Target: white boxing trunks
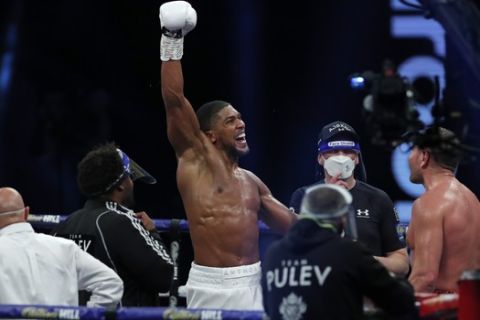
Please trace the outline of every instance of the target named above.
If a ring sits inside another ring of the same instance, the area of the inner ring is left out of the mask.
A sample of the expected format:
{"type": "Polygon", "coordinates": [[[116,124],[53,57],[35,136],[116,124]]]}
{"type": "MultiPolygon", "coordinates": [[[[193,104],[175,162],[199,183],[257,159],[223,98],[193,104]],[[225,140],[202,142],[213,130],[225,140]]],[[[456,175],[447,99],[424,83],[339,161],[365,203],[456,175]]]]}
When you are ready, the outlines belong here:
{"type": "Polygon", "coordinates": [[[192,262],[186,286],[187,308],[208,308],[232,310],[252,310],[263,311],[262,291],[260,282],[261,278],[261,270],[260,261],[254,264],[235,267],[230,267],[222,268],[201,266],[192,262]]]}

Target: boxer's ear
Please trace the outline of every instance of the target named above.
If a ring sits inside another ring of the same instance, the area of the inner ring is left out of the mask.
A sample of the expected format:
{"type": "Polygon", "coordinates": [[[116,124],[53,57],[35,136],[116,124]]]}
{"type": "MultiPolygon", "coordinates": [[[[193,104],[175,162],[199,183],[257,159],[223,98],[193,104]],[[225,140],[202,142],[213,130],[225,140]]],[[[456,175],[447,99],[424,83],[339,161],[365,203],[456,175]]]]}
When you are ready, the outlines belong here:
{"type": "Polygon", "coordinates": [[[428,166],[431,155],[429,151],[427,150],[422,150],[421,153],[421,167],[424,168],[428,166]]]}

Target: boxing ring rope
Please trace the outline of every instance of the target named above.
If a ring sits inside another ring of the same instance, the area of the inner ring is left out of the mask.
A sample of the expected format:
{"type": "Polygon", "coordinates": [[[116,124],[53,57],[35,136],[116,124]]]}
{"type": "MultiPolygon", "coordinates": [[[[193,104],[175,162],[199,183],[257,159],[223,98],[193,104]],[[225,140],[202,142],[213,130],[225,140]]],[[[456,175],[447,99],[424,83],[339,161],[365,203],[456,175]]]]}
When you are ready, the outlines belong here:
{"type": "MultiPolygon", "coordinates": [[[[30,222],[34,227],[38,227],[44,229],[50,229],[56,226],[62,222],[67,219],[68,215],[30,214],[28,217],[28,222],[30,222]]],[[[173,224],[178,223],[178,229],[182,232],[189,232],[188,221],[184,219],[152,219],[158,231],[163,232],[168,232],[171,228],[173,224]]],[[[262,233],[273,233],[263,222],[259,222],[259,228],[262,233]]]]}
{"type": "MultiPolygon", "coordinates": [[[[176,262],[180,248],[180,234],[189,232],[188,222],[183,219],[152,219],[158,231],[168,233],[171,237],[170,251],[174,264],[174,276],[170,292],[160,296],[169,297],[169,307],[152,307],[107,309],[103,308],[74,307],[54,306],[22,305],[0,305],[0,318],[11,319],[17,318],[32,319],[107,319],[133,320],[138,319],[254,319],[268,319],[265,313],[256,311],[221,310],[213,309],[196,309],[176,308],[179,295],[178,288],[178,266],[176,262]]],[[[470,273],[467,280],[473,280],[468,283],[460,287],[460,299],[458,294],[448,294],[417,296],[417,305],[421,319],[454,319],[467,320],[480,319],[480,270],[473,270],[473,277],[470,273]]],[[[43,229],[51,229],[65,220],[69,216],[63,215],[47,215],[31,214],[27,220],[35,227],[43,229]]],[[[373,309],[364,309],[366,317],[376,319],[382,314],[380,310],[373,309]]],[[[260,220],[259,225],[260,233],[274,233],[260,220]]]]}
{"type": "Polygon", "coordinates": [[[246,311],[226,310],[204,309],[169,308],[157,307],[135,307],[112,309],[101,308],[57,306],[21,305],[0,305],[0,318],[3,319],[50,319],[73,320],[93,319],[94,320],[141,320],[175,319],[190,319],[233,320],[237,319],[248,320],[260,320],[267,319],[266,315],[262,312],[256,311],[246,311]]]}
{"type": "MultiPolygon", "coordinates": [[[[178,258],[180,250],[180,233],[188,233],[189,229],[187,220],[181,219],[152,219],[155,225],[156,229],[160,232],[169,234],[170,240],[170,254],[174,264],[172,284],[168,293],[159,293],[159,297],[163,298],[168,297],[170,307],[176,307],[180,297],[185,298],[185,293],[182,286],[179,283],[179,273],[178,258]]],[[[29,214],[28,220],[35,228],[39,228],[45,230],[49,230],[54,228],[69,217],[68,215],[34,214],[29,214]]],[[[275,234],[263,222],[259,221],[258,225],[261,233],[266,234],[275,234]]]]}
{"type": "MultiPolygon", "coordinates": [[[[196,309],[156,307],[132,307],[115,309],[82,307],[54,306],[28,305],[0,305],[0,319],[14,319],[18,318],[29,319],[44,319],[77,320],[89,319],[98,320],[127,320],[182,319],[197,319],[228,320],[232,319],[249,320],[264,320],[268,319],[267,315],[260,311],[249,311],[206,309],[196,309]]],[[[445,294],[423,299],[422,301],[417,303],[421,319],[451,319],[470,320],[477,319],[478,313],[468,311],[465,316],[458,318],[456,316],[459,307],[457,294],[445,294]]],[[[382,319],[382,313],[377,310],[371,309],[365,313],[366,319],[382,319]]]]}
{"type": "MultiPolygon", "coordinates": [[[[161,294],[161,296],[169,296],[169,301],[170,307],[133,307],[113,309],[99,308],[58,306],[24,305],[0,305],[0,319],[13,319],[17,318],[30,319],[55,319],[76,320],[91,319],[100,320],[107,319],[130,320],[141,319],[145,320],[152,319],[229,319],[259,320],[267,319],[266,313],[258,311],[219,310],[211,309],[196,309],[176,308],[178,297],[178,266],[176,263],[180,247],[179,240],[179,234],[182,232],[188,232],[188,221],[181,219],[152,219],[158,231],[169,233],[172,239],[170,249],[175,268],[171,292],[166,294],[161,294]]],[[[66,215],[48,215],[30,214],[28,220],[34,227],[46,230],[50,230],[68,218],[66,215]]],[[[269,233],[271,232],[267,226],[260,222],[259,225],[261,232],[269,233]]]]}

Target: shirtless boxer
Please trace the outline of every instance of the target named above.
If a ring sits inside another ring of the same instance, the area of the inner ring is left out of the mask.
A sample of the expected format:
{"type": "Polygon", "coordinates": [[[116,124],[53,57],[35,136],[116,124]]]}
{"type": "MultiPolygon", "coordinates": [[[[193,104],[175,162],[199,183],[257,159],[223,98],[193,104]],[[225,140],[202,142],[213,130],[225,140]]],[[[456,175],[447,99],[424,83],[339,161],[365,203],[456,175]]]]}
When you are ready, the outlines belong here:
{"type": "MultiPolygon", "coordinates": [[[[455,143],[456,138],[452,132],[444,128],[440,128],[437,134],[433,128],[425,134],[439,135],[442,141],[447,141],[441,148],[438,141],[415,146],[409,155],[410,179],[413,183],[422,183],[427,191],[413,203],[411,220],[407,235],[407,241],[411,250],[412,264],[412,270],[409,280],[413,285],[416,292],[452,292],[458,290],[457,282],[463,271],[480,268],[480,205],[476,195],[456,179],[454,173],[460,159],[455,153],[451,142],[455,143]]],[[[425,141],[436,141],[427,137],[425,141]]]]}
{"type": "Polygon", "coordinates": [[[249,149],[245,133],[245,124],[239,112],[228,103],[223,101],[213,101],[205,104],[195,113],[191,105],[184,95],[182,70],[180,60],[183,53],[183,37],[196,26],[196,13],[189,3],[182,1],[174,1],[163,4],[160,8],[160,18],[162,30],[161,49],[161,80],[162,92],[166,113],[168,138],[175,151],[178,163],[177,172],[177,184],[185,208],[194,250],[194,259],[187,284],[187,308],[214,308],[262,310],[259,252],[258,243],[259,233],[257,221],[261,219],[274,230],[284,234],[296,220],[296,215],[274,198],[266,185],[253,173],[239,167],[238,162],[239,157],[248,153],[249,149]]]}

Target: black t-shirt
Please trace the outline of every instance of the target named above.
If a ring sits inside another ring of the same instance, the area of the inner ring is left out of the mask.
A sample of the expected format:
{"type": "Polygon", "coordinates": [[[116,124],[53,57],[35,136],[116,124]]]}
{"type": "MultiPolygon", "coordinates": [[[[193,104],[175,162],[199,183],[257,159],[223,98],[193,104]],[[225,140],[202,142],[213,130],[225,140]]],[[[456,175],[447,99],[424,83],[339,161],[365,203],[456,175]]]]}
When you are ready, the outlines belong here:
{"type": "MultiPolygon", "coordinates": [[[[376,256],[384,256],[388,253],[406,247],[400,240],[397,230],[398,218],[392,202],[388,195],[383,191],[361,181],[357,180],[355,186],[349,191],[352,195],[352,206],[355,212],[358,235],[358,240],[362,243],[376,256]]],[[[306,190],[309,186],[305,186],[295,190],[291,197],[290,206],[298,213],[300,209],[301,202],[306,190]]],[[[321,181],[316,184],[325,183],[321,181]]]]}

